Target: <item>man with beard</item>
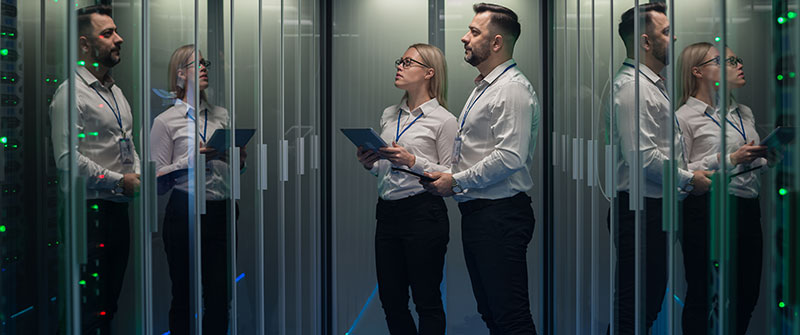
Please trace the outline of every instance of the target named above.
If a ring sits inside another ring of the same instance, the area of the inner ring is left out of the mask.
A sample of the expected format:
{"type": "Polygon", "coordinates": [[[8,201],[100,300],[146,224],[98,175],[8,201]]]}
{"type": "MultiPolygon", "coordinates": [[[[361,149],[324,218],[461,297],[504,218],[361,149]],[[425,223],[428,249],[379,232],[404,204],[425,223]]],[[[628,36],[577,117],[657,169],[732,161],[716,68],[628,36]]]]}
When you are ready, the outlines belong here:
{"type": "Polygon", "coordinates": [[[461,40],[464,44],[466,61],[477,68],[481,74],[475,80],[476,87],[472,92],[460,116],[458,134],[455,141],[451,174],[435,172],[428,175],[436,180],[422,183],[429,192],[444,196],[455,196],[462,214],[462,236],[465,258],[479,312],[492,334],[536,334],[529,304],[526,252],[534,230],[534,217],[529,196],[525,193],[533,187],[533,181],[530,174],[540,114],[538,102],[533,87],[512,58],[515,44],[520,34],[520,26],[516,13],[504,6],[480,3],[472,6],[476,14],[461,40]]]}
{"type": "Polygon", "coordinates": [[[130,107],[124,95],[109,74],[109,70],[120,61],[120,49],[123,41],[111,16],[111,7],[104,5],[96,5],[80,9],[78,13],[78,66],[75,73],[75,92],[76,124],[69,124],[68,88],[69,82],[65,81],[56,91],[50,109],[52,124],[52,136],[56,165],[62,171],[68,171],[70,150],[75,157],[78,173],[86,182],[88,251],[90,259],[87,265],[81,267],[81,280],[86,282],[81,307],[83,314],[82,328],[86,332],[108,334],[111,320],[115,314],[129,255],[129,226],[128,205],[139,186],[139,158],[132,141],[133,119],[130,107]],[[77,148],[70,148],[68,136],[78,136],[77,148]]]}
{"type": "MultiPolygon", "coordinates": [[[[667,52],[669,44],[670,26],[664,3],[650,3],[639,6],[640,18],[644,24],[644,30],[639,37],[639,63],[637,68],[634,58],[637,51],[634,42],[635,7],[623,13],[619,27],[619,33],[626,47],[627,57],[615,76],[613,84],[613,139],[616,153],[617,197],[616,212],[617,224],[613,232],[615,244],[617,248],[616,283],[614,294],[615,317],[614,322],[615,334],[635,334],[638,326],[643,333],[652,326],[660,310],[667,284],[667,239],[662,227],[662,197],[664,166],[668,164],[670,157],[670,147],[673,142],[677,150],[675,155],[678,163],[677,183],[681,199],[689,193],[701,194],[707,191],[711,183],[708,171],[687,171],[683,150],[683,140],[666,91],[665,80],[659,74],[667,63],[667,52]],[[642,247],[636,247],[636,200],[637,194],[644,197],[638,207],[643,209],[641,229],[642,247]],[[631,171],[638,171],[635,156],[639,155],[643,173],[638,189],[630,193],[632,182],[631,171]],[[641,291],[637,291],[635,275],[643,266],[641,291]],[[636,310],[636,299],[642,299],[644,309],[636,310]],[[671,124],[675,126],[675,137],[671,133],[671,124]],[[638,71],[639,91],[635,90],[638,71]],[[641,259],[637,266],[636,259],[637,251],[641,259]],[[638,317],[637,312],[645,312],[638,317]],[[637,316],[642,322],[637,323],[637,316]]],[[[607,219],[610,229],[611,213],[610,208],[607,219]]]]}

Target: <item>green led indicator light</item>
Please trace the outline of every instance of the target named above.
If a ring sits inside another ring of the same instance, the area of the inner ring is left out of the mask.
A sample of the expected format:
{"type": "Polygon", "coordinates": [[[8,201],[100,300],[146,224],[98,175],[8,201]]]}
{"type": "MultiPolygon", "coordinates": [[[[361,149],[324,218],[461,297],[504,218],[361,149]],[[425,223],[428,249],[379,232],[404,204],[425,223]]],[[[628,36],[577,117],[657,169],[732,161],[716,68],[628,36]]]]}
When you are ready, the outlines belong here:
{"type": "Polygon", "coordinates": [[[791,11],[787,13],[788,20],[789,19],[793,19],[797,17],[797,13],[795,12],[791,11]]]}
{"type": "Polygon", "coordinates": [[[86,285],[86,281],[84,280],[80,280],[79,283],[81,285],[86,285]]]}
{"type": "Polygon", "coordinates": [[[794,72],[790,72],[789,75],[790,78],[794,78],[796,77],[796,73],[794,72]]]}
{"type": "Polygon", "coordinates": [[[45,81],[46,82],[50,82],[50,78],[46,78],[45,81]]]}
{"type": "Polygon", "coordinates": [[[8,141],[7,137],[0,137],[0,143],[7,143],[8,141]]]}
{"type": "Polygon", "coordinates": [[[780,194],[778,195],[785,196],[787,193],[788,195],[788,190],[785,188],[780,188],[778,192],[780,194]]]}
{"type": "Polygon", "coordinates": [[[715,82],[715,86],[720,86],[721,85],[720,82],[715,82]]]}
{"type": "Polygon", "coordinates": [[[777,76],[777,80],[780,81],[784,79],[784,76],[780,74],[778,75],[777,76]]]}
{"type": "Polygon", "coordinates": [[[52,243],[48,243],[48,247],[51,247],[52,245],[52,243]]]}
{"type": "Polygon", "coordinates": [[[0,232],[6,232],[6,226],[4,225],[0,225],[0,232]]]}
{"type": "Polygon", "coordinates": [[[81,61],[83,60],[79,61],[76,63],[80,66],[85,66],[85,61],[81,61]]]}
{"type": "Polygon", "coordinates": [[[56,83],[58,82],[58,79],[53,79],[53,82],[56,83]]]}
{"type": "Polygon", "coordinates": [[[715,41],[718,42],[722,41],[721,40],[721,37],[717,36],[716,38],[715,36],[715,41]]]}
{"type": "Polygon", "coordinates": [[[97,132],[93,132],[89,133],[91,136],[97,136],[100,134],[97,132]]]}
{"type": "Polygon", "coordinates": [[[777,18],[777,22],[780,24],[784,24],[786,21],[786,19],[782,16],[781,16],[777,18]]]}
{"type": "Polygon", "coordinates": [[[5,56],[7,56],[9,54],[9,50],[4,48],[5,49],[0,49],[0,55],[5,56]]]}
{"type": "Polygon", "coordinates": [[[783,308],[785,307],[785,303],[782,301],[781,300],[778,304],[779,308],[783,308]]]}
{"type": "Polygon", "coordinates": [[[95,278],[96,278],[100,275],[98,273],[94,273],[91,275],[95,278]]]}
{"type": "Polygon", "coordinates": [[[93,67],[98,68],[99,67],[99,63],[96,62],[92,64],[93,67]]]}
{"type": "Polygon", "coordinates": [[[56,241],[55,244],[58,245],[61,243],[58,241],[56,241]]]}
{"type": "Polygon", "coordinates": [[[87,136],[83,133],[81,133],[77,135],[79,136],[77,137],[81,138],[85,138],[87,136]]]}
{"type": "Polygon", "coordinates": [[[99,206],[97,204],[93,204],[91,208],[96,211],[100,210],[99,209],[99,206]]]}
{"type": "Polygon", "coordinates": [[[714,262],[714,266],[718,268],[719,267],[719,263],[718,262],[714,262]]]}

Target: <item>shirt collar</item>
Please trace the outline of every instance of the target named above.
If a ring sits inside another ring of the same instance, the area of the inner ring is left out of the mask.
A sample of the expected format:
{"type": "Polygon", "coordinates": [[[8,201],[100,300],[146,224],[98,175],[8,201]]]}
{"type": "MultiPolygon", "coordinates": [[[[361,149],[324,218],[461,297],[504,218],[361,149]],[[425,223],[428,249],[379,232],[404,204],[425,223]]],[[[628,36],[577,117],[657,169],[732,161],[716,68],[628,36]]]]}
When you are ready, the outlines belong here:
{"type": "Polygon", "coordinates": [[[432,98],[421,105],[413,111],[409,111],[409,108],[407,103],[407,99],[403,99],[403,100],[400,106],[400,110],[408,112],[413,115],[415,115],[415,112],[418,111],[423,114],[429,114],[431,113],[440,106],[439,102],[436,98],[432,98]]]}
{"type": "Polygon", "coordinates": [[[85,82],[87,86],[93,86],[96,82],[98,86],[103,86],[108,89],[109,89],[115,84],[114,80],[108,72],[105,77],[106,85],[102,85],[98,79],[84,66],[78,66],[76,70],[76,74],[85,82]]]}
{"type": "Polygon", "coordinates": [[[709,105],[702,101],[694,97],[689,97],[685,103],[687,106],[701,114],[705,112],[715,112],[709,105]]]}
{"type": "MultiPolygon", "coordinates": [[[[640,62],[639,65],[639,69],[648,79],[654,83],[657,83],[664,79],[660,75],[656,73],[645,64],[640,62]]],[[[624,62],[629,67],[633,66],[636,64],[635,60],[630,58],[626,58],[624,62]]]]}
{"type": "MultiPolygon", "coordinates": [[[[194,107],[180,99],[175,99],[174,103],[174,107],[175,106],[181,109],[182,109],[182,115],[185,115],[186,117],[193,116],[194,114],[194,107]]],[[[202,100],[200,105],[201,109],[201,111],[206,111],[206,115],[209,108],[209,106],[205,100],[202,100]]]]}
{"type": "Polygon", "coordinates": [[[508,67],[517,62],[512,58],[496,67],[488,74],[484,77],[479,74],[475,80],[475,84],[478,85],[482,82],[491,83],[499,77],[508,67]]]}

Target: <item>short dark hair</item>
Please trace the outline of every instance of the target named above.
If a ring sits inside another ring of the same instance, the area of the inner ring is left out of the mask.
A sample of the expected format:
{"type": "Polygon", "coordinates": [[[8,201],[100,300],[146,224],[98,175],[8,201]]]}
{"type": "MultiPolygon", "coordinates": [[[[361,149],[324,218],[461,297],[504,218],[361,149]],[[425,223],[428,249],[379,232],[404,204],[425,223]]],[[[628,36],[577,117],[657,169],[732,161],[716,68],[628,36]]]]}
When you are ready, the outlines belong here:
{"type": "Polygon", "coordinates": [[[91,14],[97,14],[112,17],[112,7],[108,5],[104,4],[99,4],[81,8],[77,10],[77,18],[78,32],[79,36],[88,36],[92,34],[92,27],[91,14]]]}
{"type": "MultiPolygon", "coordinates": [[[[623,13],[621,17],[621,21],[618,26],[618,32],[623,41],[628,48],[633,47],[633,45],[628,45],[632,40],[634,32],[634,17],[635,7],[632,7],[623,13]]],[[[659,2],[653,2],[639,5],[639,15],[645,19],[645,29],[646,29],[652,26],[652,17],[650,12],[658,12],[666,15],[666,4],[659,2]]]]}
{"type": "Polygon", "coordinates": [[[476,14],[479,14],[485,12],[491,12],[491,18],[490,23],[499,29],[501,34],[508,34],[513,37],[514,42],[517,40],[521,32],[521,27],[518,21],[518,17],[515,12],[508,8],[500,5],[484,3],[478,3],[473,5],[473,9],[476,14]]]}

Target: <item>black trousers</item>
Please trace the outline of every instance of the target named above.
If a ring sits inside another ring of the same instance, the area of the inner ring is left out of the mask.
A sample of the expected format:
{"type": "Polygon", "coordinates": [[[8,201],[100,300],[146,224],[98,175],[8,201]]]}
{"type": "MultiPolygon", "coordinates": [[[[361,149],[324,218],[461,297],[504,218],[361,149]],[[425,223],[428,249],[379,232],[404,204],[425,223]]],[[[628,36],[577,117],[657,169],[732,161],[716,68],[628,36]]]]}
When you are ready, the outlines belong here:
{"type": "Polygon", "coordinates": [[[462,236],[465,258],[478,310],[492,335],[521,334],[536,334],[535,328],[530,310],[526,254],[528,245],[532,237],[535,223],[530,197],[523,192],[512,197],[494,200],[481,199],[458,203],[462,216],[462,236]]]}
{"type": "MultiPolygon", "coordinates": [[[[687,283],[687,292],[682,318],[683,335],[708,334],[712,326],[710,317],[711,301],[717,301],[715,292],[710,292],[709,287],[713,285],[712,273],[716,271],[712,261],[709,247],[710,235],[710,196],[706,194],[701,196],[689,196],[683,202],[683,227],[681,243],[684,256],[685,275],[687,283]]],[[[729,302],[731,307],[735,312],[735,329],[729,334],[745,334],[758,298],[762,267],[763,239],[760,218],[760,206],[758,198],[752,199],[730,196],[730,222],[734,223],[736,240],[733,268],[736,277],[731,282],[733,287],[729,302]]]]}
{"type": "Polygon", "coordinates": [[[81,288],[82,332],[86,334],[102,334],[110,334],[110,323],[118,309],[118,301],[122,287],[129,256],[130,230],[128,203],[120,203],[104,200],[87,200],[87,223],[88,261],[86,265],[81,265],[80,278],[84,283],[81,288]]]}
{"type": "Polygon", "coordinates": [[[426,192],[408,198],[390,201],[379,199],[376,211],[377,226],[375,238],[376,265],[379,294],[390,333],[394,335],[418,334],[445,334],[445,316],[439,287],[443,277],[443,269],[447,244],[449,240],[449,223],[446,206],[442,198],[426,192]],[[419,332],[408,309],[409,285],[419,318],[419,332]]]}
{"type": "MultiPolygon", "coordinates": [[[[228,289],[228,245],[227,200],[206,201],[206,214],[201,216],[201,272],[203,315],[202,325],[204,334],[227,334],[228,328],[230,299],[228,289]]],[[[173,190],[166,208],[163,236],[172,285],[171,289],[172,299],[169,314],[170,333],[174,335],[190,334],[190,296],[189,219],[188,194],[178,190],[173,190]]]]}
{"type": "MultiPolygon", "coordinates": [[[[644,326],[649,330],[660,312],[667,285],[667,236],[662,227],[662,199],[652,198],[644,198],[645,204],[644,222],[641,228],[644,241],[638,250],[636,249],[635,212],[628,209],[630,197],[629,192],[619,192],[617,196],[617,222],[616,229],[612,233],[614,243],[617,249],[616,270],[616,284],[613,298],[614,302],[615,316],[613,321],[615,326],[615,334],[632,334],[636,332],[635,326],[636,314],[636,253],[644,257],[642,273],[644,282],[642,283],[644,318],[644,326]]],[[[606,221],[610,230],[611,208],[606,221]]]]}

